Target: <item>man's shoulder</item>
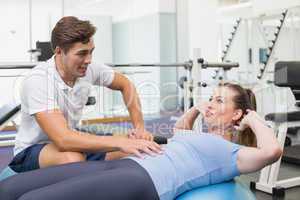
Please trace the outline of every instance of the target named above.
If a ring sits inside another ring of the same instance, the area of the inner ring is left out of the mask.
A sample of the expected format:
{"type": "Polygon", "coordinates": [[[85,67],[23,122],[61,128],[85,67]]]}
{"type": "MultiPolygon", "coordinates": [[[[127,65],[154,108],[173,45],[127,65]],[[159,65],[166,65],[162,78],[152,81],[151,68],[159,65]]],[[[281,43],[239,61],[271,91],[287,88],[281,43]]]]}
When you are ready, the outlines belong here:
{"type": "Polygon", "coordinates": [[[85,79],[92,80],[93,82],[101,77],[103,79],[111,77],[113,73],[113,69],[109,66],[103,63],[91,63],[88,67],[87,73],[85,79]]]}
{"type": "Polygon", "coordinates": [[[39,64],[34,67],[31,71],[31,73],[44,73],[48,72],[53,71],[54,68],[50,63],[46,62],[40,62],[39,64]]]}
{"type": "Polygon", "coordinates": [[[30,72],[29,75],[34,75],[32,74],[38,75],[36,74],[42,75],[46,75],[53,74],[53,73],[55,69],[55,68],[51,63],[47,62],[42,62],[38,63],[30,72]]]}
{"type": "Polygon", "coordinates": [[[106,64],[104,63],[96,63],[92,62],[88,67],[93,70],[99,71],[99,70],[103,71],[102,70],[106,71],[104,70],[111,70],[112,68],[106,64]]]}
{"type": "Polygon", "coordinates": [[[40,63],[36,66],[26,75],[24,79],[23,84],[37,84],[36,86],[40,85],[44,83],[48,82],[51,77],[54,77],[54,74],[53,67],[46,62],[41,62],[43,63],[40,63]]]}

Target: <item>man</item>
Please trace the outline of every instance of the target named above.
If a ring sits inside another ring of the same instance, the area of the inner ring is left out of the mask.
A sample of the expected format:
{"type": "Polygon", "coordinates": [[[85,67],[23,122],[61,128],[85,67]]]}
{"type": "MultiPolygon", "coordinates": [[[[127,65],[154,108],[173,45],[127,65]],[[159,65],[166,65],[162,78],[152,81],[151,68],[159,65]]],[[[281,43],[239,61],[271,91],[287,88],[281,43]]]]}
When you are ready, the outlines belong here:
{"type": "Polygon", "coordinates": [[[91,63],[94,46],[93,38],[96,28],[87,21],[80,20],[75,17],[64,17],[57,23],[52,32],[51,41],[54,55],[48,62],[40,64],[33,69],[29,75],[25,78],[21,92],[22,121],[16,139],[14,153],[15,157],[9,166],[17,172],[21,172],[55,165],[88,160],[95,160],[114,159],[116,156],[112,153],[103,153],[120,150],[122,154],[134,154],[140,157],[142,152],[149,154],[160,153],[161,149],[156,143],[152,142],[153,138],[151,134],[144,130],[144,126],[139,99],[135,88],[131,82],[124,76],[119,73],[115,72],[109,67],[102,65],[98,65],[91,63]],[[128,108],[133,125],[135,129],[133,137],[129,138],[108,136],[98,136],[76,131],[76,127],[81,116],[83,108],[87,101],[92,85],[102,85],[122,92],[124,100],[128,108]]]}

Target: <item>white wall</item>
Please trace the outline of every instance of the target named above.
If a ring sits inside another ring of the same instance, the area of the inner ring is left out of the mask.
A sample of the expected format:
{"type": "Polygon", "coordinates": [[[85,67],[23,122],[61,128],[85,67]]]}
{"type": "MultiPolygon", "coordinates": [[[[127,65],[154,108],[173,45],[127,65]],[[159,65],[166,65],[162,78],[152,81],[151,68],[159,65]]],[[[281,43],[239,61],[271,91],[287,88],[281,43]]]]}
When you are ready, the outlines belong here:
{"type": "MultiPolygon", "coordinates": [[[[83,1],[79,4],[71,7],[71,9],[86,13],[97,14],[101,13],[103,15],[108,15],[113,16],[113,22],[123,21],[144,16],[158,12],[160,8],[160,5],[159,0],[105,0],[103,1],[91,1],[94,3],[92,3],[88,1],[83,1]]],[[[171,1],[169,0],[163,0],[166,1],[171,1]]]]}
{"type": "Polygon", "coordinates": [[[0,22],[1,26],[0,33],[0,42],[1,46],[0,51],[0,62],[17,61],[29,61],[29,54],[26,52],[30,49],[29,44],[29,36],[28,17],[29,19],[27,1],[22,1],[15,0],[11,1],[5,1],[1,3],[0,10],[0,22]],[[18,4],[18,6],[15,5],[18,4]]]}
{"type": "Polygon", "coordinates": [[[189,41],[190,46],[189,53],[190,57],[193,57],[193,52],[195,48],[201,48],[201,55],[206,59],[212,61],[218,61],[218,48],[219,28],[219,24],[217,23],[217,19],[216,14],[218,6],[218,1],[216,0],[204,1],[206,0],[188,0],[188,5],[189,13],[188,11],[189,41]]]}
{"type": "MultiPolygon", "coordinates": [[[[240,17],[238,14],[240,10],[238,6],[232,6],[232,14],[229,15],[229,9],[225,9],[220,12],[217,1],[190,0],[186,1],[181,0],[177,0],[178,32],[178,59],[183,60],[187,57],[193,58],[193,52],[194,48],[201,48],[201,56],[209,61],[220,61],[220,53],[228,42],[229,35],[233,31],[234,21],[240,17]],[[217,14],[223,13],[224,16],[217,16],[217,14]],[[180,42],[188,39],[188,42],[180,42]],[[188,46],[188,57],[186,54],[188,46]],[[185,33],[189,33],[187,37],[185,33]]],[[[242,23],[238,31],[235,39],[232,45],[232,49],[227,58],[228,60],[240,62],[240,68],[232,70],[228,73],[229,80],[233,80],[252,87],[254,84],[258,83],[257,74],[262,64],[259,64],[259,48],[267,48],[268,46],[261,32],[265,32],[269,40],[274,34],[274,26],[269,25],[280,22],[278,18],[283,9],[292,6],[295,1],[266,1],[259,0],[252,1],[241,8],[247,16],[248,21],[242,23]],[[257,12],[258,2],[265,7],[260,10],[267,13],[267,8],[278,13],[274,16],[274,20],[264,24],[264,30],[260,30],[257,25],[263,23],[257,15],[255,19],[253,8],[257,12]],[[248,63],[248,49],[252,47],[252,64],[248,63]]],[[[275,53],[270,66],[268,79],[272,80],[273,74],[271,72],[276,61],[281,60],[300,60],[300,48],[299,29],[300,25],[299,16],[299,10],[292,13],[288,19],[288,25],[284,28],[276,46],[275,53]],[[295,19],[289,19],[292,15],[296,15],[295,19]]],[[[279,104],[279,102],[288,102],[276,110],[285,108],[294,105],[287,99],[291,99],[288,92],[270,86],[263,83],[253,89],[258,93],[259,105],[262,113],[267,113],[275,109],[272,105],[279,104]]],[[[202,74],[200,80],[210,83],[214,83],[211,78],[212,74],[210,70],[202,70],[202,74]]],[[[211,92],[211,88],[209,87],[201,90],[204,95],[211,92]]]]}
{"type": "Polygon", "coordinates": [[[253,4],[254,11],[256,15],[261,15],[261,14],[278,12],[283,10],[284,9],[288,9],[300,5],[300,0],[252,0],[253,4]]]}
{"type": "MultiPolygon", "coordinates": [[[[185,1],[181,0],[177,0],[177,14],[178,46],[178,59],[181,61],[185,61],[188,59],[193,59],[195,49],[201,49],[201,57],[208,61],[215,62],[220,60],[219,52],[220,52],[219,42],[220,38],[220,28],[216,15],[219,3],[219,1],[215,0],[210,1],[198,0],[189,0],[185,1]]],[[[211,74],[211,70],[206,70],[202,72],[202,78],[208,77],[208,74],[211,74]]]]}
{"type": "MultiPolygon", "coordinates": [[[[49,1],[45,0],[32,0],[32,47],[30,48],[35,48],[35,42],[38,41],[49,41],[51,36],[51,32],[56,23],[62,16],[62,1],[60,0],[49,1]]],[[[29,22],[28,20],[26,24],[30,23],[29,22]]]]}
{"type": "Polygon", "coordinates": [[[30,20],[29,15],[29,0],[25,0],[21,1],[15,0],[7,1],[9,0],[1,1],[0,11],[1,15],[0,20],[1,25],[0,36],[1,34],[0,41],[1,45],[6,48],[0,48],[0,62],[30,61],[30,56],[28,50],[35,47],[35,41],[45,41],[49,40],[50,36],[50,32],[52,28],[56,22],[61,16],[61,0],[45,1],[47,0],[32,0],[32,42],[30,39],[30,29],[29,24],[30,20]]]}
{"type": "MultiPolygon", "coordinates": [[[[30,48],[34,48],[37,40],[42,41],[46,41],[50,39],[51,31],[56,22],[60,19],[63,14],[68,15],[74,15],[80,18],[89,19],[98,29],[95,38],[96,49],[95,50],[93,60],[99,62],[112,63],[112,21],[119,22],[138,19],[152,15],[157,15],[159,21],[158,13],[175,13],[175,0],[166,0],[162,1],[156,0],[121,0],[99,1],[65,0],[63,5],[63,1],[59,0],[48,1],[44,0],[32,0],[32,38],[29,37],[29,0],[20,1],[16,0],[6,0],[1,2],[0,11],[6,17],[1,17],[0,22],[4,25],[0,32],[1,36],[0,41],[6,49],[0,48],[0,62],[4,62],[21,61],[19,62],[29,61],[30,56],[27,52],[30,48]],[[3,20],[8,18],[12,20],[3,20]]],[[[93,108],[88,108],[86,112],[86,118],[95,117],[101,112],[107,113],[111,112],[112,106],[112,99],[110,91],[100,88],[96,88],[93,92],[97,98],[97,106],[93,108]]],[[[10,78],[0,79],[0,86],[6,86],[4,89],[9,91],[5,98],[0,98],[0,103],[10,101],[18,92],[19,87],[15,87],[16,76],[10,78]]],[[[148,51],[139,39],[147,40],[147,32],[145,28],[141,29],[137,26],[132,28],[131,41],[135,42],[130,44],[131,48],[141,48],[148,51]],[[146,37],[138,37],[142,35],[146,37]]],[[[145,51],[135,51],[136,53],[131,55],[131,61],[133,62],[142,58],[144,62],[159,62],[160,58],[160,46],[157,44],[157,59],[152,57],[147,60],[147,54],[141,54],[145,51]]],[[[151,81],[155,82],[159,89],[160,81],[153,81],[160,78],[160,73],[155,69],[151,81]]],[[[0,75],[17,75],[24,72],[14,71],[1,71],[0,75]]],[[[138,83],[145,80],[145,76],[141,74],[134,76],[138,83]]],[[[157,20],[156,34],[158,39],[160,32],[160,28],[157,20]]],[[[157,108],[155,112],[159,112],[159,95],[158,102],[155,106],[157,108]]],[[[152,104],[155,102],[147,100],[152,104]]]]}
{"type": "MultiPolygon", "coordinates": [[[[107,0],[102,1],[72,0],[66,0],[64,14],[69,15],[74,15],[91,20],[98,28],[95,38],[96,47],[94,61],[99,62],[112,62],[112,24],[137,20],[160,13],[173,13],[177,10],[177,61],[182,62],[193,58],[194,48],[201,48],[201,57],[209,61],[220,61],[220,53],[226,43],[233,26],[233,21],[239,16],[231,16],[230,20],[220,22],[220,16],[217,15],[219,7],[219,0],[213,0],[209,1],[199,0],[107,0]]],[[[2,0],[0,4],[0,22],[2,27],[0,31],[0,42],[2,46],[0,50],[0,62],[19,61],[29,61],[29,56],[27,52],[30,48],[28,0],[2,0]]],[[[229,78],[243,83],[256,82],[255,78],[259,69],[258,56],[258,49],[267,45],[255,24],[261,21],[252,19],[247,23],[243,23],[227,59],[239,62],[241,67],[237,70],[229,71],[229,78]],[[253,64],[248,64],[248,48],[252,48],[253,58],[253,64]]],[[[63,13],[61,0],[32,0],[32,46],[34,47],[37,40],[43,41],[49,40],[51,31],[54,25],[63,13]]],[[[299,16],[297,20],[290,20],[289,27],[283,31],[283,35],[278,42],[273,63],[278,59],[283,60],[300,59],[300,42],[299,33],[300,24],[299,16]],[[293,27],[299,27],[296,31],[293,27]]],[[[157,57],[145,57],[143,53],[149,50],[134,52],[134,48],[143,48],[141,40],[147,36],[139,26],[131,26],[129,31],[131,43],[127,45],[133,50],[123,54],[130,53],[130,61],[134,62],[141,58],[146,62],[152,62],[159,61],[159,47],[157,53],[157,57]]],[[[248,14],[265,12],[267,8],[280,14],[282,8],[299,5],[299,0],[279,1],[263,0],[252,0],[248,14]]],[[[16,78],[1,77],[0,82],[0,89],[8,92],[4,97],[0,97],[0,103],[8,101],[17,95],[15,87],[16,78]]],[[[110,92],[100,90],[95,93],[98,97],[100,102],[112,102],[111,95],[102,95],[110,92]]],[[[211,78],[213,74],[212,70],[202,70],[201,80],[210,83],[214,83],[211,78]]],[[[95,112],[90,112],[89,116],[94,116],[102,110],[107,108],[111,109],[112,105],[107,106],[100,104],[95,112]]],[[[5,71],[1,70],[0,75],[17,75],[25,72],[19,71],[5,71]]],[[[273,31],[272,23],[265,26],[267,34],[273,31]]],[[[140,81],[146,79],[143,74],[136,75],[140,81]]],[[[211,93],[211,87],[203,89],[203,93],[211,93]]],[[[156,70],[154,79],[158,81],[160,74],[156,70]]],[[[179,70],[179,76],[184,75],[184,70],[179,70]]]]}
{"type": "MultiPolygon", "coordinates": [[[[218,0],[205,1],[203,0],[177,0],[177,25],[178,35],[177,42],[178,40],[177,59],[180,61],[186,61],[194,58],[195,51],[200,52],[197,56],[199,56],[210,62],[217,62],[220,58],[219,54],[220,50],[219,48],[220,32],[220,27],[217,20],[217,15],[216,15],[219,3],[218,0]]],[[[201,75],[196,75],[194,78],[194,82],[202,81],[206,82],[211,81],[211,77],[213,74],[213,70],[209,69],[206,70],[202,70],[201,75]]],[[[201,94],[210,94],[212,90],[210,86],[206,88],[202,88],[201,94]]],[[[180,69],[179,76],[185,76],[185,71],[180,69]]]]}
{"type": "MultiPolygon", "coordinates": [[[[27,51],[31,48],[35,48],[35,41],[50,41],[51,32],[57,21],[61,18],[63,12],[62,0],[56,0],[51,1],[43,0],[32,0],[32,44],[30,48],[29,25],[29,0],[20,1],[18,0],[8,0],[6,1],[1,1],[0,12],[1,13],[0,22],[2,27],[0,30],[0,42],[3,48],[0,48],[0,63],[7,62],[28,62],[30,57],[27,51]]],[[[96,46],[93,58],[94,62],[103,63],[101,62],[112,63],[112,18],[109,16],[96,15],[98,14],[91,15],[88,11],[77,9],[69,9],[65,7],[64,15],[74,15],[82,19],[88,19],[98,28],[94,38],[96,46]]],[[[0,96],[0,106],[8,102],[15,101],[19,102],[19,91],[22,81],[22,77],[29,71],[27,70],[0,70],[0,87],[1,91],[5,91],[5,95],[0,96]]],[[[93,107],[89,107],[86,112],[86,118],[96,117],[102,116],[103,113],[109,113],[108,109],[111,108],[111,94],[107,89],[96,87],[93,93],[97,98],[97,105],[93,107]]]]}
{"type": "MultiPolygon", "coordinates": [[[[167,63],[176,61],[176,33],[176,19],[174,18],[175,8],[175,0],[153,1],[142,0],[144,1],[131,1],[132,4],[123,7],[123,9],[120,13],[113,15],[114,26],[117,29],[114,33],[116,34],[115,43],[121,45],[118,47],[114,47],[115,52],[117,55],[114,61],[118,63],[131,62],[154,63],[167,63]]],[[[159,113],[160,109],[176,107],[176,94],[174,95],[174,82],[176,85],[176,70],[173,68],[169,69],[149,68],[145,69],[137,68],[130,68],[124,69],[121,71],[125,71],[131,73],[135,71],[139,72],[129,76],[134,82],[139,91],[143,109],[143,113],[159,113]],[[170,92],[174,97],[172,100],[164,101],[170,92]],[[166,86],[166,84],[170,84],[172,78],[172,86],[166,86]]]]}
{"type": "MultiPolygon", "coordinates": [[[[160,52],[159,45],[160,41],[159,28],[159,14],[154,15],[149,15],[131,19],[114,22],[113,27],[113,33],[114,63],[158,63],[160,60],[160,52]]],[[[159,89],[160,81],[160,72],[158,68],[137,68],[127,67],[125,68],[115,68],[118,70],[127,75],[134,83],[139,93],[142,105],[143,113],[159,113],[159,101],[160,93],[159,89]]],[[[116,112],[127,112],[124,105],[120,94],[115,96],[114,100],[116,112]]]]}
{"type": "Polygon", "coordinates": [[[189,18],[188,14],[189,12],[188,1],[186,0],[177,0],[176,2],[177,22],[177,61],[182,62],[186,61],[190,58],[189,51],[190,47],[189,46],[189,22],[188,24],[189,18]]]}
{"type": "MultiPolygon", "coordinates": [[[[1,15],[0,20],[1,27],[0,32],[0,42],[1,46],[0,51],[0,63],[7,62],[30,62],[30,55],[27,50],[35,47],[35,41],[48,41],[50,29],[52,25],[53,20],[59,18],[61,13],[60,6],[60,0],[55,0],[50,3],[44,0],[40,1],[36,0],[32,0],[32,39],[30,39],[29,16],[29,0],[24,1],[12,0],[7,1],[1,1],[0,11],[1,15]]],[[[23,77],[29,70],[0,70],[0,87],[1,91],[5,91],[5,95],[1,95],[0,100],[0,105],[13,101],[19,102],[19,90],[23,77]]]]}
{"type": "MultiPolygon", "coordinates": [[[[113,15],[113,32],[114,62],[119,63],[138,62],[143,63],[176,62],[176,33],[174,17],[175,19],[175,1],[171,0],[165,1],[144,1],[131,1],[131,4],[124,6],[124,9],[116,15],[113,15]]],[[[161,99],[165,97],[166,93],[174,92],[169,89],[168,91],[164,90],[166,88],[165,84],[171,80],[166,75],[165,71],[159,68],[122,68],[122,71],[126,73],[134,73],[128,76],[133,81],[139,91],[144,115],[145,114],[154,113],[159,113],[162,107],[161,103],[161,99]]],[[[176,70],[173,69],[168,69],[168,75],[173,76],[176,81],[176,70]]],[[[120,95],[115,99],[116,105],[122,105],[120,95]]],[[[169,101],[167,104],[174,107],[174,102],[169,101]]],[[[125,109],[117,109],[120,110],[125,111],[125,109]]]]}

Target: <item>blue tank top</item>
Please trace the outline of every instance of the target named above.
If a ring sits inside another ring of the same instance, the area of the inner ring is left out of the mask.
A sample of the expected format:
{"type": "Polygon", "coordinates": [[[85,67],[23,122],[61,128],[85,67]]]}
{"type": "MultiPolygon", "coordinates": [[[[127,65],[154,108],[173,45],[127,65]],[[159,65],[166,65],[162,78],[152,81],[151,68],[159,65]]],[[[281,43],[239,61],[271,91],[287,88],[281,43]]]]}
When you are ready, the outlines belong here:
{"type": "Polygon", "coordinates": [[[180,134],[176,133],[170,140],[168,144],[163,147],[164,151],[164,154],[152,157],[147,155],[143,160],[136,157],[128,157],[141,165],[150,175],[161,200],[172,200],[177,196],[184,192],[194,188],[222,182],[230,180],[240,174],[237,168],[237,153],[241,146],[225,140],[218,136],[206,133],[198,134],[180,134]]]}

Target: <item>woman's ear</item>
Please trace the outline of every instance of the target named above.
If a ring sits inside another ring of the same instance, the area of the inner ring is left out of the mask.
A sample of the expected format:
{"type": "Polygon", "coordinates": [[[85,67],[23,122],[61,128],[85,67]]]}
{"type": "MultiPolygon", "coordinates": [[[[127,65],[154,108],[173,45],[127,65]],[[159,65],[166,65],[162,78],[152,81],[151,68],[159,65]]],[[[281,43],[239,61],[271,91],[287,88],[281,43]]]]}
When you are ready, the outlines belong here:
{"type": "Polygon", "coordinates": [[[234,114],[232,118],[233,121],[238,121],[242,119],[243,115],[243,111],[240,109],[236,109],[234,112],[234,114]]]}

